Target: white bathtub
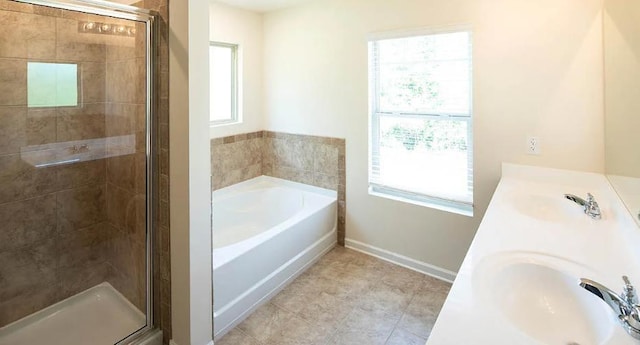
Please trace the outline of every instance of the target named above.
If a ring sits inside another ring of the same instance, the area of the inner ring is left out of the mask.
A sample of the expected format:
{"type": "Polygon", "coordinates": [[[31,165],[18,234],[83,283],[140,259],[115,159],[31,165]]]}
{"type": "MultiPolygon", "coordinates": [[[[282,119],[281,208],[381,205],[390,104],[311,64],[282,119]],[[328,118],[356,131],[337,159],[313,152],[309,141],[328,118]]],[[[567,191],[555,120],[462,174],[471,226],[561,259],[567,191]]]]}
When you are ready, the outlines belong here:
{"type": "Polygon", "coordinates": [[[217,339],[239,323],[261,304],[273,296],[336,244],[337,206],[337,194],[333,191],[266,176],[262,176],[213,192],[213,256],[214,278],[214,334],[217,339]]]}

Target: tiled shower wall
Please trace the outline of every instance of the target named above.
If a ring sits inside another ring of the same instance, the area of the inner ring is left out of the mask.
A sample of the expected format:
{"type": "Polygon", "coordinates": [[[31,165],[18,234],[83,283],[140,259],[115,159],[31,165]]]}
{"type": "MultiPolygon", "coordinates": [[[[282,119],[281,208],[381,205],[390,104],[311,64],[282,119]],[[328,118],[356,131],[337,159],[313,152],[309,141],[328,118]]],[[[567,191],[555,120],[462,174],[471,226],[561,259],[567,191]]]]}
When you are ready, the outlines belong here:
{"type": "Polygon", "coordinates": [[[156,125],[153,129],[157,139],[153,144],[155,150],[153,170],[158,172],[157,179],[153,181],[154,190],[157,191],[155,205],[155,227],[153,235],[153,257],[154,263],[153,280],[154,292],[153,290],[154,320],[155,326],[162,330],[164,345],[168,344],[172,337],[171,304],[170,235],[169,170],[169,43],[169,32],[168,25],[169,21],[168,0],[144,0],[134,4],[134,6],[155,11],[159,16],[157,21],[155,49],[156,60],[155,73],[155,88],[154,92],[156,96],[155,115],[156,125]]]}
{"type": "Polygon", "coordinates": [[[69,31],[77,31],[77,22],[57,10],[2,1],[0,15],[0,29],[2,36],[0,43],[0,326],[4,325],[92,286],[107,280],[112,271],[108,261],[109,235],[106,226],[105,199],[106,163],[104,159],[68,165],[36,168],[31,158],[36,157],[36,145],[105,137],[104,93],[105,45],[72,40],[69,31]],[[78,107],[53,108],[27,108],[27,61],[68,62],[77,63],[82,80],[80,93],[84,96],[78,107]]]}
{"type": "MultiPolygon", "coordinates": [[[[113,271],[108,281],[142,311],[146,308],[146,133],[146,64],[145,25],[136,23],[136,38],[128,37],[119,38],[121,45],[106,45],[105,81],[105,135],[112,140],[128,140],[132,137],[136,148],[133,153],[119,154],[106,159],[106,211],[108,231],[111,237],[109,259],[113,271]]],[[[133,25],[131,21],[116,21],[123,25],[133,25]]]]}
{"type": "Polygon", "coordinates": [[[259,176],[266,175],[338,191],[338,243],[344,246],[345,232],[346,198],[345,161],[345,139],[303,135],[266,131],[260,131],[211,140],[211,154],[212,186],[215,190],[259,176]]]}
{"type": "MultiPolygon", "coordinates": [[[[145,310],[145,220],[144,216],[145,200],[145,108],[144,29],[138,24],[138,38],[78,35],[78,20],[105,21],[105,18],[0,0],[0,29],[3,33],[0,43],[0,326],[13,321],[104,281],[111,283],[141,310],[145,310]],[[76,107],[54,108],[27,108],[26,71],[27,61],[78,63],[80,104],[76,107]],[[117,136],[133,138],[136,151],[122,156],[65,165],[38,168],[29,163],[30,157],[39,155],[35,146],[117,136]]],[[[170,316],[169,303],[169,271],[158,268],[155,275],[156,325],[164,323],[170,340],[170,316]]],[[[168,166],[168,129],[168,110],[167,79],[160,80],[158,110],[158,130],[165,124],[165,130],[159,133],[159,145],[165,149],[165,155],[159,154],[159,167],[168,166]]],[[[166,6],[165,2],[148,4],[161,13],[158,68],[167,71],[166,6]]],[[[157,262],[168,263],[168,220],[166,216],[158,219],[161,231],[155,234],[157,262]]],[[[164,189],[160,188],[161,209],[168,215],[168,172],[164,169],[159,181],[164,181],[164,189]]]]}

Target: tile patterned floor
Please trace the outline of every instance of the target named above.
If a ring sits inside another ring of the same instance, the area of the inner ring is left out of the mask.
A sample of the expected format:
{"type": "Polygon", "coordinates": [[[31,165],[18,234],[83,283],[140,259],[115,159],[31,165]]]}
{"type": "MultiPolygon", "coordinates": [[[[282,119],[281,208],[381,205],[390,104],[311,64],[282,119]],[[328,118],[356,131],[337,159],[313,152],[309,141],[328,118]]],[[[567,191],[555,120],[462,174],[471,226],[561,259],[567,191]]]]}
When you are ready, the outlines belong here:
{"type": "Polygon", "coordinates": [[[216,343],[220,345],[413,345],[424,345],[450,288],[450,284],[343,247],[336,247],[271,300],[260,308],[216,343]]]}

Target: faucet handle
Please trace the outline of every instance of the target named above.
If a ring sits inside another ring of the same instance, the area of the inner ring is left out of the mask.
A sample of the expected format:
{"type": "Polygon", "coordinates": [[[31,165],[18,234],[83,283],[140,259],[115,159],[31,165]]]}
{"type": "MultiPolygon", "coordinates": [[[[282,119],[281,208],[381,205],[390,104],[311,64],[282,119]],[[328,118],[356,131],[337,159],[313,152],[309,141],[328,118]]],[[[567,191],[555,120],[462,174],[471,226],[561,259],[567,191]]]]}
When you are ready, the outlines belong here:
{"type": "Polygon", "coordinates": [[[599,207],[597,201],[596,201],[594,196],[590,193],[587,193],[587,197],[586,204],[587,206],[593,208],[597,208],[599,207]]]}
{"type": "Polygon", "coordinates": [[[633,305],[637,305],[638,303],[638,299],[635,290],[634,286],[631,283],[628,277],[626,275],[622,277],[622,278],[625,284],[624,288],[623,289],[623,296],[622,296],[629,304],[633,305]]]}

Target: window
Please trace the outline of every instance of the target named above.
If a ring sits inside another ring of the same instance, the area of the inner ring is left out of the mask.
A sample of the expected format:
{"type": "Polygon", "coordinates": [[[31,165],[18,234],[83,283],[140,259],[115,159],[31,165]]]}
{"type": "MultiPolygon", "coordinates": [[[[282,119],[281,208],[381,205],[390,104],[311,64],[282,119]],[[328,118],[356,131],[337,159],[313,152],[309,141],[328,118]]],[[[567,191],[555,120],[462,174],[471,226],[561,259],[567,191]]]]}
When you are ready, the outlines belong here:
{"type": "Polygon", "coordinates": [[[53,63],[27,62],[27,91],[28,107],[53,107],[78,106],[78,77],[77,64],[53,63]]]}
{"type": "Polygon", "coordinates": [[[472,117],[471,77],[472,73],[471,42],[471,31],[459,30],[401,37],[374,39],[369,41],[370,130],[369,189],[371,194],[471,216],[473,212],[472,117]]]}
{"type": "Polygon", "coordinates": [[[210,45],[210,100],[211,104],[210,115],[211,124],[214,125],[234,123],[238,121],[238,88],[237,77],[238,73],[237,62],[237,45],[223,43],[213,42],[210,45]]]}

